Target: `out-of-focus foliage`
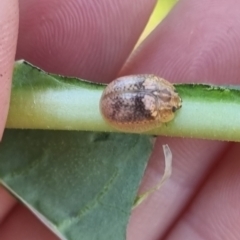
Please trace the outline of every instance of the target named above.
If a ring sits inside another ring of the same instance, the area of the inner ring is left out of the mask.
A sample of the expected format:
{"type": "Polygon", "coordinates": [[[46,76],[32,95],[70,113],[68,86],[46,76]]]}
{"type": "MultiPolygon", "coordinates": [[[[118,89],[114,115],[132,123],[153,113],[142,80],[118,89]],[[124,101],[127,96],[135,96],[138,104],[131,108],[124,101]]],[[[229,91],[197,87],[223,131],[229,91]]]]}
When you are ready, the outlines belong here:
{"type": "Polygon", "coordinates": [[[155,8],[150,18],[148,23],[145,28],[137,44],[136,43],[136,47],[145,39],[158,24],[162,21],[172,8],[177,2],[179,0],[158,0],[155,8]]]}

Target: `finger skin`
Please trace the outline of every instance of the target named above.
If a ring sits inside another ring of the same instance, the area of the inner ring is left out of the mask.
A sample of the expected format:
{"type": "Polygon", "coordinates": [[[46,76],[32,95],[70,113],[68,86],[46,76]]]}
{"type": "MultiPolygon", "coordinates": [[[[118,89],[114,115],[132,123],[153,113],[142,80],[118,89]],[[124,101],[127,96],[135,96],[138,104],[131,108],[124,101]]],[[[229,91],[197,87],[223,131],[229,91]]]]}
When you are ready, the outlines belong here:
{"type": "Polygon", "coordinates": [[[39,221],[28,209],[19,204],[18,204],[5,220],[3,224],[1,225],[0,238],[2,240],[55,240],[60,239],[57,237],[48,229],[42,224],[39,221]]]}
{"type": "Polygon", "coordinates": [[[47,71],[65,75],[77,76],[86,79],[104,82],[108,82],[114,78],[119,71],[135,45],[137,40],[142,32],[155,4],[155,0],[136,0],[130,1],[126,0],[118,1],[108,0],[102,1],[96,0],[92,1],[82,0],[43,0],[39,1],[33,0],[20,0],[20,25],[17,58],[19,59],[23,58],[42,68],[47,71]]]}
{"type": "MultiPolygon", "coordinates": [[[[17,201],[8,191],[1,186],[0,187],[0,230],[1,228],[1,224],[4,220],[5,218],[14,207],[16,205],[17,201]]],[[[1,233],[1,229],[0,231],[1,233]]]]}
{"type": "Polygon", "coordinates": [[[148,164],[140,191],[142,193],[155,186],[162,176],[164,168],[164,160],[163,156],[162,145],[168,144],[173,155],[173,169],[171,177],[167,181],[159,190],[154,193],[137,208],[133,212],[131,216],[128,228],[128,236],[127,240],[132,240],[136,239],[141,240],[150,239],[148,240],[162,239],[168,230],[172,228],[172,226],[177,219],[181,217],[183,211],[188,205],[197,192],[214,165],[218,161],[220,156],[226,151],[225,142],[209,141],[194,139],[188,139],[159,137],[155,145],[154,151],[148,164]]]}
{"type": "Polygon", "coordinates": [[[144,43],[140,47],[140,48],[128,62],[121,74],[138,73],[146,73],[146,71],[157,74],[173,82],[202,82],[222,84],[239,84],[240,80],[240,70],[239,66],[240,60],[240,27],[239,0],[233,0],[228,1],[222,0],[202,1],[192,0],[180,0],[173,10],[144,43]]]}
{"type": "Polygon", "coordinates": [[[9,104],[11,84],[12,74],[13,67],[16,49],[18,29],[18,0],[0,0],[0,30],[1,34],[0,39],[0,140],[1,140],[6,121],[9,104]]]}
{"type": "Polygon", "coordinates": [[[203,186],[201,190],[192,203],[186,210],[183,216],[176,224],[169,234],[166,240],[179,240],[192,239],[196,240],[211,239],[216,240],[221,239],[236,240],[240,239],[240,206],[239,202],[240,196],[240,160],[239,162],[240,151],[239,144],[233,144],[229,152],[223,156],[222,160],[217,164],[207,182],[203,186]]]}

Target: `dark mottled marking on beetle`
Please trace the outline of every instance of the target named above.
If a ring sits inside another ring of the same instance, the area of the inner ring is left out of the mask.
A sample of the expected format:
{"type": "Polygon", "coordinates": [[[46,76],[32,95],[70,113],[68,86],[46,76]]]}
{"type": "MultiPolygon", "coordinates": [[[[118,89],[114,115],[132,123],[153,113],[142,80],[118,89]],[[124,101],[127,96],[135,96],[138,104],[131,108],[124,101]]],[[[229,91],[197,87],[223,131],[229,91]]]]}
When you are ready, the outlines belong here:
{"type": "Polygon", "coordinates": [[[110,117],[110,119],[118,121],[122,123],[137,122],[143,122],[147,120],[154,120],[155,118],[151,116],[151,111],[146,109],[144,104],[143,99],[146,94],[147,93],[140,93],[142,92],[134,93],[134,97],[133,98],[133,93],[129,92],[131,93],[124,93],[123,95],[119,95],[109,94],[107,97],[111,105],[107,110],[108,117],[110,117]],[[131,101],[128,100],[130,99],[131,101]]]}
{"type": "Polygon", "coordinates": [[[141,90],[145,90],[146,87],[143,85],[143,82],[139,82],[134,85],[138,88],[137,89],[141,91],[141,90]]]}
{"type": "Polygon", "coordinates": [[[152,117],[151,111],[147,109],[146,108],[145,103],[144,105],[143,98],[145,96],[137,96],[135,99],[134,112],[135,114],[134,115],[135,121],[153,120],[156,118],[152,117]]]}
{"type": "Polygon", "coordinates": [[[112,117],[112,119],[117,119],[118,117],[118,115],[121,111],[121,107],[122,109],[125,105],[126,108],[126,103],[124,106],[124,102],[120,97],[116,96],[115,96],[112,102],[111,106],[112,110],[112,114],[111,112],[110,117],[112,117]]]}

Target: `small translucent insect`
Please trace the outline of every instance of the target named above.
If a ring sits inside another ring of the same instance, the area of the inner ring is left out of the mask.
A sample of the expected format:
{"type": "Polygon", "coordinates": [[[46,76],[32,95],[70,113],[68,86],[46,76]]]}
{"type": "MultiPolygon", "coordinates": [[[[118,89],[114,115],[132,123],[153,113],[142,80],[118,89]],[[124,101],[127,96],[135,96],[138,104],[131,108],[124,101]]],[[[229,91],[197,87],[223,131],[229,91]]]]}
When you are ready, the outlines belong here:
{"type": "Polygon", "coordinates": [[[173,85],[169,82],[161,78],[154,75],[133,75],[131,76],[126,76],[116,79],[107,86],[102,95],[100,102],[100,110],[103,117],[110,126],[122,131],[135,133],[147,131],[159,126],[163,123],[171,121],[174,117],[175,113],[182,105],[182,101],[173,85]]]}

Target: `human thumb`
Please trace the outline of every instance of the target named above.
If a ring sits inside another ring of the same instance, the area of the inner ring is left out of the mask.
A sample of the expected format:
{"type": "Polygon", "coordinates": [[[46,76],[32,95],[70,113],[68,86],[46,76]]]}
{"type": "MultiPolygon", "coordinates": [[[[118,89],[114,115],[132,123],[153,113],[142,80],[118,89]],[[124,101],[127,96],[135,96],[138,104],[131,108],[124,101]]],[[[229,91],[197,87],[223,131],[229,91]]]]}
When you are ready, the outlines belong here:
{"type": "Polygon", "coordinates": [[[18,0],[0,0],[0,140],[1,140],[6,121],[9,105],[11,85],[12,73],[13,71],[14,61],[16,50],[18,30],[19,15],[18,8],[18,0]]]}

